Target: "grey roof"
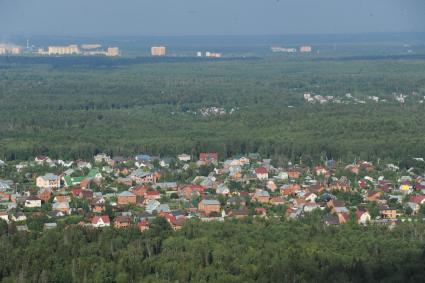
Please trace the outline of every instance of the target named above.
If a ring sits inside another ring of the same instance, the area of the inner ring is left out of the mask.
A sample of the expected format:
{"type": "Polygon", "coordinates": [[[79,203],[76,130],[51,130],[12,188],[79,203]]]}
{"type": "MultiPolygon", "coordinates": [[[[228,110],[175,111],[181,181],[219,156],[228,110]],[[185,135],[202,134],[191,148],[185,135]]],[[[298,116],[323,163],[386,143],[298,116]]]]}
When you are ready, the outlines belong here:
{"type": "Polygon", "coordinates": [[[0,191],[2,191],[10,189],[10,187],[7,183],[0,181],[0,191]]]}
{"type": "Polygon", "coordinates": [[[162,189],[176,188],[177,187],[177,183],[175,182],[164,182],[162,183],[156,183],[155,186],[160,187],[162,189]]]}
{"type": "Polygon", "coordinates": [[[129,197],[136,196],[136,195],[128,191],[124,191],[119,194],[117,195],[120,197],[129,197]]]}
{"type": "Polygon", "coordinates": [[[142,170],[139,169],[134,171],[129,175],[132,176],[140,178],[144,178],[143,177],[151,175],[153,173],[143,171],[143,170],[142,170]]]}
{"type": "Polygon", "coordinates": [[[51,173],[48,173],[43,176],[41,176],[44,180],[49,181],[54,181],[58,179],[59,178],[58,176],[51,173]]]}
{"type": "Polygon", "coordinates": [[[257,196],[264,197],[270,197],[270,193],[269,195],[268,191],[262,190],[258,191],[254,194],[257,196]]]}
{"type": "Polygon", "coordinates": [[[54,204],[53,202],[52,209],[54,210],[61,209],[59,208],[63,209],[66,208],[64,209],[69,209],[69,203],[67,202],[55,202],[54,204]]]}
{"type": "Polygon", "coordinates": [[[169,213],[171,211],[169,205],[167,204],[161,204],[155,209],[158,213],[160,212],[164,212],[169,213]]]}
{"type": "Polygon", "coordinates": [[[220,202],[218,200],[212,199],[205,199],[201,201],[206,205],[220,205],[220,202]]]}

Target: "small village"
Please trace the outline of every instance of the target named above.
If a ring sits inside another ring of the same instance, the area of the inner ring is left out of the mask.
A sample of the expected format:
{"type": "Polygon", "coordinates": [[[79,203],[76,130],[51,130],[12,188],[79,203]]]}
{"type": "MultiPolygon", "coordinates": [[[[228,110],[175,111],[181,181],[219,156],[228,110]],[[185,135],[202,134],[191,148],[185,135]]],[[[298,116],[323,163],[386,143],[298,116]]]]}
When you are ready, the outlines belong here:
{"type": "MultiPolygon", "coordinates": [[[[394,164],[376,164],[360,160],[347,164],[332,160],[326,160],[314,166],[288,163],[285,167],[279,167],[270,159],[262,159],[260,155],[255,153],[220,161],[218,154],[214,152],[204,152],[195,157],[187,154],[181,154],[176,157],[163,158],[142,154],[133,157],[111,156],[99,153],[90,160],[80,160],[72,161],[54,160],[46,156],[37,156],[33,161],[19,162],[0,162],[0,208],[0,218],[15,230],[28,232],[54,229],[59,226],[78,225],[95,229],[107,227],[123,228],[136,227],[142,232],[148,229],[151,222],[159,217],[164,217],[174,230],[179,230],[188,221],[226,221],[226,219],[256,217],[269,219],[274,218],[296,221],[317,212],[325,225],[340,225],[346,223],[356,223],[360,225],[387,225],[391,227],[405,221],[420,221],[425,201],[425,178],[420,172],[420,168],[413,167],[404,171],[394,164]]],[[[425,162],[421,157],[411,161],[419,165],[425,162]]]]}

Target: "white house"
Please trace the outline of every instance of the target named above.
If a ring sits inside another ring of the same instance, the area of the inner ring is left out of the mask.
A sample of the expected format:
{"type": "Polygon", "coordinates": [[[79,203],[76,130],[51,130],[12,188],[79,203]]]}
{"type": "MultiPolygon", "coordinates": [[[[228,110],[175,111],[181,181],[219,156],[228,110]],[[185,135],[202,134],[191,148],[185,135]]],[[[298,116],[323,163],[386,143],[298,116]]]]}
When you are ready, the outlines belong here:
{"type": "Polygon", "coordinates": [[[36,186],[40,188],[54,189],[60,187],[60,177],[56,175],[49,173],[48,173],[43,176],[41,176],[37,177],[36,182],[36,186]]]}
{"type": "Polygon", "coordinates": [[[264,167],[260,167],[255,169],[255,172],[257,179],[261,180],[265,180],[268,179],[268,172],[266,168],[264,167]]]}
{"type": "Polygon", "coordinates": [[[28,197],[25,201],[25,207],[28,208],[37,208],[41,207],[41,199],[35,196],[30,196],[32,197],[28,197]]]}
{"type": "Polygon", "coordinates": [[[109,216],[105,215],[107,216],[97,216],[92,219],[92,226],[96,228],[107,227],[111,226],[110,225],[110,221],[109,216]]]}
{"type": "Polygon", "coordinates": [[[366,224],[371,221],[371,217],[369,213],[370,212],[364,211],[357,211],[356,214],[358,223],[361,224],[366,224]]]}
{"type": "Polygon", "coordinates": [[[0,219],[1,219],[7,222],[8,223],[10,222],[9,219],[8,213],[5,211],[0,211],[0,219]]]}
{"type": "Polygon", "coordinates": [[[191,160],[191,156],[187,154],[183,154],[185,153],[178,155],[178,157],[179,161],[186,162],[190,161],[191,160]]]}

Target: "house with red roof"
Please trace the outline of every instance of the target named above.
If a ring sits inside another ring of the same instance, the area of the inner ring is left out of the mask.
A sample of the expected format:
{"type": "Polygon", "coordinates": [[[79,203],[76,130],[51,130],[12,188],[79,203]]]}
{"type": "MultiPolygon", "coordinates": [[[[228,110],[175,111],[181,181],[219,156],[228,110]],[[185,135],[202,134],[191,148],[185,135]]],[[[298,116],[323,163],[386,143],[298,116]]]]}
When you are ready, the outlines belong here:
{"type": "Polygon", "coordinates": [[[216,152],[208,152],[210,153],[202,152],[204,153],[200,153],[199,157],[199,161],[204,164],[217,164],[218,162],[218,153],[216,152]]]}
{"type": "Polygon", "coordinates": [[[156,191],[147,191],[145,194],[145,200],[157,200],[161,198],[160,192],[156,191]]]}
{"type": "Polygon", "coordinates": [[[411,196],[410,198],[410,202],[420,205],[424,204],[425,202],[425,195],[414,195],[416,196],[411,196]]]}
{"type": "Polygon", "coordinates": [[[149,222],[146,220],[142,220],[138,223],[138,227],[141,233],[142,232],[143,232],[149,229],[149,222]]]}
{"type": "Polygon", "coordinates": [[[356,211],[356,217],[358,224],[366,224],[371,221],[371,217],[368,211],[366,210],[362,210],[360,209],[356,211]]]}
{"type": "Polygon", "coordinates": [[[268,179],[268,170],[264,167],[260,167],[255,169],[255,174],[257,178],[257,179],[261,180],[265,180],[268,179]]]}
{"type": "Polygon", "coordinates": [[[97,216],[93,217],[91,223],[93,227],[98,228],[105,227],[109,227],[110,225],[110,220],[109,216],[105,215],[103,216],[97,216]]]}

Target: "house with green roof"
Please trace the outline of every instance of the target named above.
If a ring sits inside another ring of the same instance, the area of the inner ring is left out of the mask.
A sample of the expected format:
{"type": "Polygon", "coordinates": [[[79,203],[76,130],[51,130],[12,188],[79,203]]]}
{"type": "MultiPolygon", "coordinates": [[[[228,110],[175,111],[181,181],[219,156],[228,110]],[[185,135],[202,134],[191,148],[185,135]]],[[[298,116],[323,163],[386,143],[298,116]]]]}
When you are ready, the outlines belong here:
{"type": "Polygon", "coordinates": [[[88,176],[80,176],[76,177],[66,176],[63,177],[65,184],[66,187],[70,187],[79,185],[82,181],[83,180],[87,178],[87,179],[100,178],[102,177],[101,173],[100,173],[98,168],[94,168],[92,169],[91,169],[87,175],[88,176]]]}

